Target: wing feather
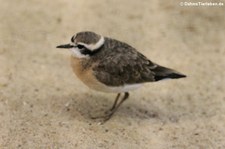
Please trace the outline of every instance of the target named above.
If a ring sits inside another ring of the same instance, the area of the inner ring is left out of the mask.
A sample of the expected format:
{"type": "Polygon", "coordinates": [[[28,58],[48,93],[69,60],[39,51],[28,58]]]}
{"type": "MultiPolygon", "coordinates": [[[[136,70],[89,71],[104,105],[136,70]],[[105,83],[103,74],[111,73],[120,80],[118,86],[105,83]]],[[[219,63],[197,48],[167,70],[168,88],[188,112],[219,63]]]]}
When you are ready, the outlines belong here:
{"type": "Polygon", "coordinates": [[[96,77],[99,81],[107,85],[112,86],[121,86],[127,84],[135,84],[154,81],[154,73],[151,69],[156,67],[156,64],[155,64],[149,60],[143,55],[130,46],[124,46],[124,45],[119,47],[113,48],[114,51],[107,50],[110,51],[103,54],[105,55],[93,69],[96,77]]]}

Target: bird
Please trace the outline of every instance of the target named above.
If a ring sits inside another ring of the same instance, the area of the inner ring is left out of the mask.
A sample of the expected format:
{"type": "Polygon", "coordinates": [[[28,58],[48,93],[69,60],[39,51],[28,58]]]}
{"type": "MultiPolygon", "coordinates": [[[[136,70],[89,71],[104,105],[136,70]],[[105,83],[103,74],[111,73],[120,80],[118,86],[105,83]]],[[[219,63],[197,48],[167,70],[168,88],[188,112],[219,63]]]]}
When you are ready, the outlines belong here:
{"type": "Polygon", "coordinates": [[[94,119],[97,118],[103,118],[105,122],[110,119],[125,100],[127,100],[129,96],[129,92],[143,86],[143,84],[151,82],[156,82],[167,79],[174,79],[183,78],[187,76],[173,69],[162,66],[150,60],[136,49],[130,45],[124,42],[108,37],[106,37],[91,31],[81,31],[72,36],[70,43],[60,45],[55,48],[69,49],[71,52],[71,64],[73,71],[80,80],[86,85],[90,88],[99,91],[109,93],[118,93],[111,108],[102,116],[91,117],[94,119]],[[124,93],[123,97],[121,99],[120,96],[124,93]]]}

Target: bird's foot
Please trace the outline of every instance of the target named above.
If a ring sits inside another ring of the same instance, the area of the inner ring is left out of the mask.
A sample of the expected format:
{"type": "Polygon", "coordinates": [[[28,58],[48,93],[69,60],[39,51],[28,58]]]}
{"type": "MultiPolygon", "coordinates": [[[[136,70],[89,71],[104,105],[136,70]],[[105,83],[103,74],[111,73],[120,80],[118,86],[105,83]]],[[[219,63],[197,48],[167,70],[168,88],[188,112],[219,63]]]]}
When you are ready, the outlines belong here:
{"type": "Polygon", "coordinates": [[[108,110],[110,111],[106,111],[104,115],[98,116],[91,116],[91,119],[97,120],[95,119],[101,119],[102,123],[101,124],[105,123],[106,122],[111,118],[115,111],[108,110]]]}

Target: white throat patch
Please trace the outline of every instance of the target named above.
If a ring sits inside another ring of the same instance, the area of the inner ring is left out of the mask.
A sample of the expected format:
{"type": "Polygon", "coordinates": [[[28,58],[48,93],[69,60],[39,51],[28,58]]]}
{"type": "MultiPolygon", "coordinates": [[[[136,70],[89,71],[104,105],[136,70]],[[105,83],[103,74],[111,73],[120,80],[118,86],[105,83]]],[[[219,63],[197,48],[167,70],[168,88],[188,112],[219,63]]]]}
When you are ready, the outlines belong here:
{"type": "Polygon", "coordinates": [[[101,37],[97,43],[88,45],[83,43],[79,43],[78,41],[78,44],[80,44],[84,46],[88,49],[92,51],[94,51],[94,50],[99,48],[104,44],[105,40],[103,36],[101,36],[101,37]]]}

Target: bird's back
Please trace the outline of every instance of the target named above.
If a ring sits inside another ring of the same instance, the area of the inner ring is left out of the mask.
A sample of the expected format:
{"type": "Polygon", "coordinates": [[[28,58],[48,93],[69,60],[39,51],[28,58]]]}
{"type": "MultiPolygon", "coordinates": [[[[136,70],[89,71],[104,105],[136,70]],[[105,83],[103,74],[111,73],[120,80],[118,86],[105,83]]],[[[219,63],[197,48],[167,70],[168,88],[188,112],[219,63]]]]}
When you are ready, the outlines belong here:
{"type": "Polygon", "coordinates": [[[132,47],[127,44],[110,38],[106,38],[103,48],[96,57],[97,63],[95,67],[93,67],[94,74],[99,81],[109,86],[119,86],[144,83],[145,82],[149,82],[158,81],[167,78],[176,78],[185,77],[185,76],[171,69],[164,67],[158,65],[152,62],[142,54],[132,47]]]}

